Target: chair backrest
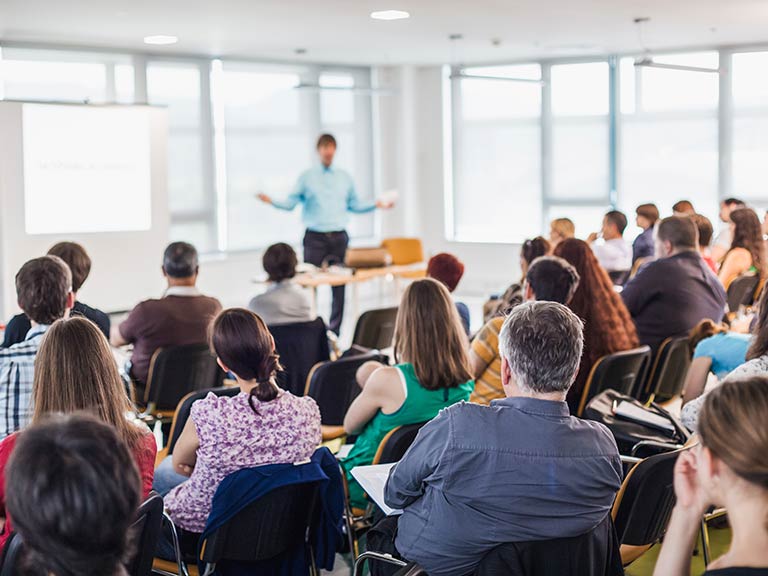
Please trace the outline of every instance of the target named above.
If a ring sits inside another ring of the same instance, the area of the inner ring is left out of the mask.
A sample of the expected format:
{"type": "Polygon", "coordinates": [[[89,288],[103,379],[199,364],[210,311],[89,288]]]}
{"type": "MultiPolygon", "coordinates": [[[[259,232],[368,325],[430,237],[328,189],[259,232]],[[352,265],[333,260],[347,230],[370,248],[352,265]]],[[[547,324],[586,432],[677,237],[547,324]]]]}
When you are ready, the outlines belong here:
{"type": "Polygon", "coordinates": [[[368,353],[321,363],[314,366],[307,379],[305,394],[313,398],[319,406],[322,424],[330,426],[342,426],[348,408],[361,391],[356,379],[357,370],[367,361],[386,362],[386,358],[377,351],[368,353]]]}
{"type": "Polygon", "coordinates": [[[325,322],[319,316],[315,321],[271,326],[269,328],[274,338],[277,352],[284,370],[278,376],[278,383],[283,388],[298,396],[303,395],[307,378],[313,366],[318,363],[330,360],[330,353],[325,322]]]}
{"type": "Polygon", "coordinates": [[[612,389],[622,394],[630,395],[638,384],[643,382],[651,361],[651,351],[648,345],[637,348],[604,356],[595,363],[587,379],[576,415],[581,417],[586,406],[591,399],[607,389],[612,389]]]}
{"type": "Polygon", "coordinates": [[[2,562],[0,569],[0,576],[16,576],[18,573],[18,565],[23,548],[23,541],[20,535],[16,533],[12,533],[3,551],[2,562]]]}
{"type": "Polygon", "coordinates": [[[152,567],[158,541],[162,532],[163,510],[163,499],[159,494],[152,492],[139,508],[136,519],[131,527],[131,541],[134,547],[133,557],[126,564],[126,569],[129,576],[150,576],[152,572],[152,567]]]}
{"type": "Polygon", "coordinates": [[[740,306],[748,306],[753,304],[755,300],[757,290],[760,283],[760,277],[753,274],[745,274],[734,279],[730,284],[727,291],[727,303],[729,312],[737,312],[740,306]]]}
{"type": "Polygon", "coordinates": [[[188,393],[206,388],[214,388],[221,385],[224,375],[206,343],[160,348],[153,354],[145,390],[145,404],[153,406],[155,410],[174,410],[182,398],[188,393]]]}
{"type": "Polygon", "coordinates": [[[685,383],[686,376],[692,360],[688,337],[670,338],[663,341],[657,353],[649,376],[646,383],[642,400],[650,399],[662,401],[668,400],[681,394],[685,383]]]}
{"type": "Polygon", "coordinates": [[[612,514],[620,544],[632,546],[647,546],[656,543],[664,535],[675,501],[673,478],[674,465],[682,449],[647,457],[634,466],[626,477],[614,503],[612,514]]]}
{"type": "Polygon", "coordinates": [[[612,282],[616,286],[624,286],[630,277],[632,271],[628,270],[616,270],[614,271],[609,271],[608,274],[612,282]]]}
{"type": "Polygon", "coordinates": [[[357,321],[352,344],[355,346],[373,350],[380,350],[392,346],[393,339],[398,308],[395,307],[371,310],[362,314],[357,321]]]}
{"type": "Polygon", "coordinates": [[[220,396],[235,396],[240,392],[240,388],[236,386],[228,386],[226,387],[210,388],[201,390],[187,394],[179,403],[174,414],[168,439],[167,446],[167,455],[172,454],[175,446],[189,418],[192,405],[195,401],[205,398],[210,393],[220,396]]]}
{"type": "Polygon", "coordinates": [[[416,424],[401,426],[390,431],[381,441],[373,460],[372,464],[386,464],[400,461],[414,441],[419,431],[427,422],[416,423],[416,424]]]}
{"type": "Polygon", "coordinates": [[[406,265],[421,262],[424,260],[423,246],[421,240],[417,238],[389,238],[382,241],[382,248],[386,249],[391,255],[393,265],[406,265]]]}
{"type": "Polygon", "coordinates": [[[274,558],[291,551],[306,543],[308,534],[318,519],[319,486],[318,482],[311,482],[278,487],[243,509],[223,526],[207,537],[202,548],[202,561],[213,564],[225,560],[248,563],[274,558]]]}

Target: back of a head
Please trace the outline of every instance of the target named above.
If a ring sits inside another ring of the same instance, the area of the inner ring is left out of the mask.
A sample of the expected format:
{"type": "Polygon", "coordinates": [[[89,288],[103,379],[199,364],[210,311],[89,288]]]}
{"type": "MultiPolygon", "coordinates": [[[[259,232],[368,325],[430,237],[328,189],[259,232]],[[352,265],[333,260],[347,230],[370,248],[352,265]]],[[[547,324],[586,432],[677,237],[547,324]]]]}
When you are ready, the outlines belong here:
{"type": "Polygon", "coordinates": [[[557,302],[563,304],[568,304],[572,298],[579,284],[579,275],[575,268],[564,259],[556,256],[542,256],[532,262],[526,274],[526,281],[532,288],[537,300],[557,302]]]}
{"type": "Polygon", "coordinates": [[[90,417],[80,415],[53,417],[22,432],[13,451],[6,473],[6,507],[13,519],[15,528],[25,542],[24,574],[40,574],[60,576],[110,576],[119,573],[128,549],[128,531],[140,502],[141,487],[138,472],[130,452],[113,428],[90,417]]]}
{"type": "Polygon", "coordinates": [[[742,200],[734,197],[730,197],[723,200],[722,203],[733,210],[745,207],[746,203],[742,200]]]}
{"type": "Polygon", "coordinates": [[[296,253],[292,247],[285,243],[277,243],[268,247],[263,256],[262,262],[264,270],[267,272],[269,281],[274,282],[280,282],[295,277],[298,261],[296,253]]]}
{"type": "Polygon", "coordinates": [[[692,354],[694,353],[697,345],[702,341],[715,335],[723,332],[727,332],[727,328],[721,325],[716,323],[710,319],[705,319],[692,328],[689,334],[689,347],[692,354]]]}
{"type": "Polygon", "coordinates": [[[168,245],[164,253],[163,262],[163,268],[167,276],[171,278],[188,278],[196,275],[199,266],[197,249],[191,244],[184,242],[175,242],[168,245]]]}
{"type": "Polygon", "coordinates": [[[616,227],[617,231],[622,236],[627,226],[627,219],[625,214],[621,212],[616,210],[612,210],[605,214],[605,218],[616,227]]]}
{"type": "Polygon", "coordinates": [[[529,264],[538,257],[549,254],[551,250],[551,244],[544,238],[540,236],[525,241],[522,246],[521,253],[522,258],[529,264]]]}
{"type": "Polygon", "coordinates": [[[757,307],[756,323],[753,332],[751,344],[746,356],[747,360],[755,359],[768,354],[768,289],[764,286],[759,297],[757,307]]]}
{"type": "Polygon", "coordinates": [[[713,227],[711,222],[707,217],[700,214],[691,214],[689,217],[694,223],[698,231],[698,243],[700,247],[706,247],[710,245],[713,235],[713,227]]]}
{"type": "Polygon", "coordinates": [[[57,256],[48,255],[27,261],[18,272],[15,279],[18,303],[29,319],[39,324],[51,324],[56,320],[63,317],[67,311],[68,296],[72,289],[72,276],[69,268],[63,260],[57,256]]]}
{"type": "Polygon", "coordinates": [[[72,276],[72,292],[77,293],[90,274],[92,262],[83,246],[74,242],[60,242],[51,247],[48,252],[48,255],[58,256],[69,266],[72,276]]]}
{"type": "Polygon", "coordinates": [[[466,336],[456,308],[447,289],[442,283],[430,278],[426,278],[412,283],[405,290],[398,311],[395,328],[394,345],[395,358],[397,362],[408,362],[413,364],[415,372],[421,386],[429,390],[456,387],[472,379],[467,350],[466,336]]]}
{"type": "Polygon", "coordinates": [[[653,226],[660,216],[659,211],[656,205],[651,203],[637,205],[636,212],[636,216],[641,216],[649,220],[650,224],[653,226]]]}
{"type": "Polygon", "coordinates": [[[558,233],[563,239],[571,238],[575,237],[575,226],[572,220],[568,218],[556,218],[550,222],[551,229],[558,233]]]}
{"type": "Polygon", "coordinates": [[[691,202],[687,200],[682,200],[675,203],[672,208],[674,214],[681,215],[691,215],[695,213],[695,210],[691,202]]]}
{"type": "Polygon", "coordinates": [[[698,231],[696,225],[690,217],[673,216],[662,219],[657,228],[656,234],[659,241],[670,243],[674,251],[689,251],[698,249],[698,231]]]}
{"type": "Polygon", "coordinates": [[[504,323],[499,336],[499,349],[507,364],[518,388],[522,391],[538,394],[566,393],[575,379],[578,370],[583,348],[583,325],[581,320],[564,305],[553,302],[526,302],[513,309],[504,323]]]}
{"type": "Polygon", "coordinates": [[[448,288],[449,292],[454,292],[464,273],[465,266],[456,256],[446,253],[440,253],[430,258],[428,262],[427,269],[427,276],[435,279],[441,282],[448,288]]]}

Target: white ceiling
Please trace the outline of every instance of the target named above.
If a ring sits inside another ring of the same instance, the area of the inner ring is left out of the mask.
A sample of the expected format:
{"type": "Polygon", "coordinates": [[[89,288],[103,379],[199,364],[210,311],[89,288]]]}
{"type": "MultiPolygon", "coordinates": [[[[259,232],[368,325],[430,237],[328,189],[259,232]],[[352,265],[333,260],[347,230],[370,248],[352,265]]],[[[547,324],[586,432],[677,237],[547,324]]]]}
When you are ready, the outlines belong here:
{"type": "Polygon", "coordinates": [[[142,37],[153,34],[173,34],[181,39],[176,46],[154,48],[156,52],[178,53],[358,64],[376,64],[472,62],[639,51],[640,45],[633,17],[652,17],[644,30],[645,42],[652,50],[768,42],[768,0],[213,0],[0,0],[0,41],[10,41],[145,50],[142,37]],[[410,10],[412,19],[390,22],[372,21],[368,15],[372,10],[391,9],[410,10]],[[451,44],[447,35],[461,33],[464,39],[451,44]],[[297,57],[294,52],[299,47],[307,50],[306,55],[297,57]]]}

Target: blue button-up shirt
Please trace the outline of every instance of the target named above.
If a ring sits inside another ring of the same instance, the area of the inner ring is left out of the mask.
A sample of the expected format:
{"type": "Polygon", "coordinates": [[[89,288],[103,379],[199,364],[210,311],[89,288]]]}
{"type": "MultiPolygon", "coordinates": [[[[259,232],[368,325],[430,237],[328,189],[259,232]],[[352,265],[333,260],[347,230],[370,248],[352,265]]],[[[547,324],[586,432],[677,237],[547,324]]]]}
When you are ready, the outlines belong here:
{"type": "Polygon", "coordinates": [[[416,440],[405,456],[392,470],[385,489],[385,501],[391,507],[405,509],[398,523],[397,550],[406,559],[417,562],[432,576],[457,576],[471,573],[488,551],[502,543],[573,537],[590,531],[609,514],[622,480],[622,468],[616,444],[609,430],[601,424],[572,417],[566,403],[518,397],[493,401],[490,406],[461,403],[445,409],[421,430],[416,440]]]}
{"type": "Polygon", "coordinates": [[[304,172],[299,178],[292,193],[283,201],[273,200],[273,205],[278,208],[290,211],[299,203],[303,204],[302,219],[308,230],[319,232],[333,232],[345,230],[349,220],[349,213],[366,213],[375,210],[375,201],[366,202],[359,200],[352,178],[346,171],[336,168],[332,165],[328,167],[320,164],[304,172]]]}

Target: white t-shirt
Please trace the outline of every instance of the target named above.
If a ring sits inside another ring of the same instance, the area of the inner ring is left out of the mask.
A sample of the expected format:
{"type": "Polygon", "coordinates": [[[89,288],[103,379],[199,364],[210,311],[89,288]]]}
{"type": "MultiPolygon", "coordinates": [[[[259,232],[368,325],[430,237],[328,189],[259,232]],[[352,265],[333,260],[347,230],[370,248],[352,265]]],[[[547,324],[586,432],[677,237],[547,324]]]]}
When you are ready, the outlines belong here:
{"type": "Polygon", "coordinates": [[[632,266],[632,248],[630,244],[625,242],[623,238],[617,238],[615,239],[607,240],[600,244],[592,244],[591,247],[601,266],[609,272],[630,270],[632,266]]]}

